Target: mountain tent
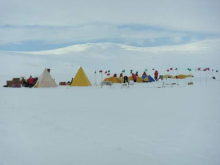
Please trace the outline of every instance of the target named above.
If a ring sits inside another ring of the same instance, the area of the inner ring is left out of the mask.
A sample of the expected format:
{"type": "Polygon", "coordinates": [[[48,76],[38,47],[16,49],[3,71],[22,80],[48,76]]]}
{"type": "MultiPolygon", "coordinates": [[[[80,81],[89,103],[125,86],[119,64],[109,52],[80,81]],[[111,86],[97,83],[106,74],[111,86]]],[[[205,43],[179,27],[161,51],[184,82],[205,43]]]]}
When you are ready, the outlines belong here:
{"type": "Polygon", "coordinates": [[[38,88],[51,87],[56,87],[58,86],[55,81],[51,76],[47,69],[45,69],[37,81],[37,82],[34,87],[34,88],[38,88]]]}
{"type": "Polygon", "coordinates": [[[91,86],[91,84],[82,67],[80,67],[78,71],[70,85],[71,86],[91,86]]]}
{"type": "Polygon", "coordinates": [[[149,75],[144,78],[144,82],[154,82],[155,80],[149,75]]]}
{"type": "Polygon", "coordinates": [[[110,78],[105,78],[104,81],[111,81],[113,83],[121,83],[120,79],[117,77],[108,77],[110,78]]]}
{"type": "Polygon", "coordinates": [[[185,79],[186,77],[186,75],[180,74],[173,77],[176,79],[185,79]]]}
{"type": "MultiPolygon", "coordinates": [[[[142,83],[143,83],[143,82],[142,78],[141,78],[137,76],[135,77],[137,77],[137,81],[135,82],[142,83]]],[[[133,80],[132,76],[130,76],[128,77],[129,81],[133,81],[133,80]]]]}

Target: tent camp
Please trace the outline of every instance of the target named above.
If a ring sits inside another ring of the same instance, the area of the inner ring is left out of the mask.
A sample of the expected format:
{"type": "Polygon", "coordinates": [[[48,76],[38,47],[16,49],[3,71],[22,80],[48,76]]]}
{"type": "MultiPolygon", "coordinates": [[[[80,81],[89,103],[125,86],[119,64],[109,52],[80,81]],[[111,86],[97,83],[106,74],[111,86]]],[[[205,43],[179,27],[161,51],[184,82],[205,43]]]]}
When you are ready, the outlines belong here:
{"type": "Polygon", "coordinates": [[[34,87],[34,88],[38,88],[51,87],[56,87],[58,86],[55,81],[51,76],[48,70],[46,69],[45,69],[39,78],[34,87]]]}
{"type": "Polygon", "coordinates": [[[120,79],[117,77],[108,77],[110,78],[106,78],[105,77],[104,82],[106,81],[109,81],[113,83],[121,83],[120,79]]]}
{"type": "Polygon", "coordinates": [[[82,67],[80,67],[78,71],[70,85],[71,86],[91,86],[91,84],[89,80],[82,67]]]}

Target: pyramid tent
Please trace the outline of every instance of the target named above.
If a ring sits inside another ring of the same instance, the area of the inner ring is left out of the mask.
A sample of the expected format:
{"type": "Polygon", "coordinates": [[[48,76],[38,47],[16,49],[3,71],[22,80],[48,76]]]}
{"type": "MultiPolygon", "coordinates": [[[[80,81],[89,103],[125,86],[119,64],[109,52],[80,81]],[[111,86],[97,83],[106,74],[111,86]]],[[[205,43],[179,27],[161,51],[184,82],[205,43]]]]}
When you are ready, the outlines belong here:
{"type": "Polygon", "coordinates": [[[71,86],[91,86],[91,84],[82,67],[80,67],[78,71],[70,85],[71,86]]]}
{"type": "Polygon", "coordinates": [[[58,86],[55,81],[51,76],[47,69],[46,68],[38,79],[37,83],[35,84],[34,88],[38,88],[51,87],[56,87],[58,86]]]}

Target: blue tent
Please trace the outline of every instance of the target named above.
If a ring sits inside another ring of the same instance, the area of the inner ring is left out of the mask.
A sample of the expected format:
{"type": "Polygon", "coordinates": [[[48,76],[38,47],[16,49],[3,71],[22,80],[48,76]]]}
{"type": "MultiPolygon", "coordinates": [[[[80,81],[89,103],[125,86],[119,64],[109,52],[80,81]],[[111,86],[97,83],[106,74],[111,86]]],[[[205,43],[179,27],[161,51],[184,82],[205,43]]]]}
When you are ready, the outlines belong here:
{"type": "Polygon", "coordinates": [[[148,77],[148,82],[154,82],[155,81],[149,74],[148,77]]]}
{"type": "Polygon", "coordinates": [[[154,82],[155,81],[150,75],[146,76],[148,75],[143,75],[142,78],[144,82],[154,82]]]}

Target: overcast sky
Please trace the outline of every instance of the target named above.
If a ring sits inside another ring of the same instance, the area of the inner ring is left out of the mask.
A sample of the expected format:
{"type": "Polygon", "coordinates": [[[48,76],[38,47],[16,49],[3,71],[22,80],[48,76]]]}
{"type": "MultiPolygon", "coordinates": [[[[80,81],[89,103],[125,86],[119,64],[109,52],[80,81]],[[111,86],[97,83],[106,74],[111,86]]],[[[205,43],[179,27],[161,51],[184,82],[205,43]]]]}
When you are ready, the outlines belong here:
{"type": "Polygon", "coordinates": [[[40,50],[51,49],[79,43],[98,42],[111,42],[137,46],[156,46],[182,44],[208,39],[213,39],[220,38],[220,0],[119,0],[53,0],[0,0],[0,50],[40,50]]]}

